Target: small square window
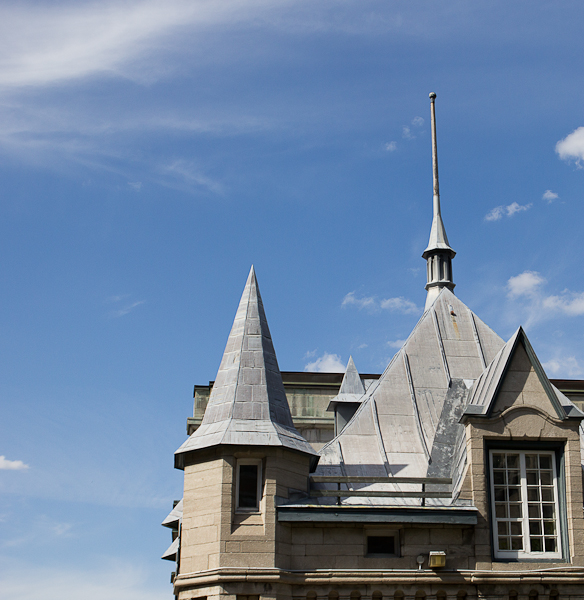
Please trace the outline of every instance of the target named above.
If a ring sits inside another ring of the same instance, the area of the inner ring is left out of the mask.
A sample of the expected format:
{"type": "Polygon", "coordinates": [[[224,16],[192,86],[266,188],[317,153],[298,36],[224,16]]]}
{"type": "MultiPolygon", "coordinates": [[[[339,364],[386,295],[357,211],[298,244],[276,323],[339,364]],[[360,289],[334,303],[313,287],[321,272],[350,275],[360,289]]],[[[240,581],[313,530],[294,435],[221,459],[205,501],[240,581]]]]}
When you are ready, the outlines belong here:
{"type": "Polygon", "coordinates": [[[397,531],[375,531],[375,532],[366,532],[366,556],[397,556],[399,548],[399,537],[397,531]]]}

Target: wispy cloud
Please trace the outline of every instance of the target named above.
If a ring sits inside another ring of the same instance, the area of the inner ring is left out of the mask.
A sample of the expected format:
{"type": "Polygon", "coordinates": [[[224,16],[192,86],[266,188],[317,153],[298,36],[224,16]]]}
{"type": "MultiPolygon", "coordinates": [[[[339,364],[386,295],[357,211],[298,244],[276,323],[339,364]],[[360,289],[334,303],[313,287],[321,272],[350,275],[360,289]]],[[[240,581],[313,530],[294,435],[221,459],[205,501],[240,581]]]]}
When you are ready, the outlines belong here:
{"type": "Polygon", "coordinates": [[[310,372],[345,372],[345,365],[342,361],[340,356],[336,354],[330,354],[325,351],[322,356],[321,356],[314,361],[306,364],[303,371],[310,372]]]}
{"type": "Polygon", "coordinates": [[[558,194],[553,192],[552,190],[548,189],[543,194],[542,199],[545,201],[549,204],[550,204],[559,198],[558,194]]]}
{"type": "Polygon", "coordinates": [[[29,465],[25,464],[22,460],[12,460],[6,459],[5,455],[0,455],[0,470],[25,470],[29,468],[29,465]]]}
{"type": "Polygon", "coordinates": [[[584,367],[581,361],[574,356],[570,356],[566,356],[554,358],[542,364],[548,376],[565,376],[573,378],[581,377],[584,373],[584,367]]]}
{"type": "Polygon", "coordinates": [[[387,342],[387,346],[397,349],[401,349],[404,344],[406,340],[398,339],[397,340],[389,341],[387,342]]]}
{"type": "Polygon", "coordinates": [[[418,116],[415,116],[412,121],[412,125],[419,127],[420,127],[424,124],[424,120],[422,117],[418,116]]]}
{"type": "Polygon", "coordinates": [[[142,184],[142,182],[128,182],[128,185],[137,192],[141,190],[142,184]]]}
{"type": "Polygon", "coordinates": [[[379,299],[375,296],[365,297],[357,297],[354,292],[350,292],[344,297],[341,305],[344,307],[349,306],[355,306],[361,309],[365,309],[371,312],[376,312],[380,310],[388,310],[394,312],[399,312],[405,314],[410,314],[421,313],[421,309],[414,303],[402,297],[396,297],[384,299],[379,299]]]}
{"type": "Polygon", "coordinates": [[[220,194],[224,193],[224,186],[220,183],[203,174],[200,168],[193,163],[188,161],[179,159],[160,168],[161,173],[172,177],[179,182],[186,185],[189,188],[196,187],[205,189],[216,194],[220,194]]]}
{"type": "Polygon", "coordinates": [[[388,142],[384,145],[384,149],[389,152],[392,152],[396,151],[397,147],[397,142],[393,141],[389,142],[388,142]]]}
{"type": "Polygon", "coordinates": [[[411,132],[411,128],[407,126],[403,126],[402,131],[402,138],[407,139],[415,139],[415,135],[411,132]]]}
{"type": "Polygon", "coordinates": [[[581,166],[581,161],[584,160],[584,127],[580,127],[558,142],[556,144],[555,150],[561,159],[569,161],[570,160],[574,160],[578,166],[581,166]]]}
{"type": "Polygon", "coordinates": [[[492,209],[484,218],[485,221],[495,221],[500,220],[503,216],[510,217],[517,213],[529,210],[532,206],[532,203],[521,205],[514,201],[512,204],[506,206],[504,205],[498,206],[492,209]]]}
{"type": "MultiPolygon", "coordinates": [[[[118,318],[126,315],[140,305],[145,304],[146,300],[138,300],[140,301],[135,301],[123,303],[123,305],[116,309],[110,311],[107,315],[111,318],[118,318]]],[[[106,299],[106,302],[113,304],[119,304],[131,296],[128,294],[123,294],[121,295],[115,295],[110,297],[106,299]]]]}

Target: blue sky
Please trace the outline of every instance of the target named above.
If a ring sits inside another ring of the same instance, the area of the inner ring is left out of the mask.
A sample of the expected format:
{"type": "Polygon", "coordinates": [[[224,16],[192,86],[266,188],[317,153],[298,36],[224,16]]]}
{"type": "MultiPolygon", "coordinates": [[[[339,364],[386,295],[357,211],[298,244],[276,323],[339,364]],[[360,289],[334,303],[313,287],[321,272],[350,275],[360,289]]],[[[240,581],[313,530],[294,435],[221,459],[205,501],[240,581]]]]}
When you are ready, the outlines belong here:
{"type": "Polygon", "coordinates": [[[551,377],[584,378],[584,276],[582,252],[584,133],[581,2],[466,2],[338,0],[277,0],[62,2],[4,2],[0,7],[0,409],[0,587],[6,600],[70,598],[143,600],[171,598],[170,563],[158,559],[171,540],[159,524],[181,493],[181,472],[173,470],[173,452],[185,438],[185,422],[192,410],[192,386],[213,380],[251,263],[255,265],[280,365],[285,370],[338,368],[352,354],[360,372],[380,372],[419,319],[425,298],[424,250],[430,230],[432,193],[428,92],[436,91],[442,211],[451,245],[458,253],[453,263],[457,295],[506,340],[521,323],[551,377]]]}

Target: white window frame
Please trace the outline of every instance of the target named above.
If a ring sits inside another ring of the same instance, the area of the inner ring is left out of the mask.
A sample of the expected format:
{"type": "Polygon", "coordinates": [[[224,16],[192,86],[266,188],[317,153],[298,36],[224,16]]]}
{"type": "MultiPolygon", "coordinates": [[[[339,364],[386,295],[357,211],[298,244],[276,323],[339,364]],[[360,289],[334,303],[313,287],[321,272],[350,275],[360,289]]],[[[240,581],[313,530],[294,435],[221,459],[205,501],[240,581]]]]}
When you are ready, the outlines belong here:
{"type": "Polygon", "coordinates": [[[252,513],[257,513],[261,512],[262,494],[263,487],[262,470],[262,459],[237,459],[236,468],[236,491],[235,504],[237,512],[252,513]],[[243,465],[253,465],[257,466],[257,489],[256,494],[257,502],[255,507],[243,507],[239,506],[240,494],[239,495],[240,475],[240,467],[243,465]]]}
{"type": "Polygon", "coordinates": [[[560,504],[559,499],[559,484],[556,463],[556,451],[535,448],[529,449],[494,448],[489,450],[489,468],[491,511],[492,535],[494,554],[495,558],[516,560],[521,559],[563,559],[560,504]],[[526,464],[525,459],[526,454],[548,455],[551,459],[552,469],[552,480],[556,546],[556,551],[530,551],[530,537],[527,486],[526,464]],[[496,518],[494,467],[493,454],[504,454],[519,454],[520,466],[520,473],[519,480],[521,491],[522,516],[518,518],[496,518]],[[498,522],[517,522],[521,523],[523,546],[523,550],[499,550],[498,522]]]}

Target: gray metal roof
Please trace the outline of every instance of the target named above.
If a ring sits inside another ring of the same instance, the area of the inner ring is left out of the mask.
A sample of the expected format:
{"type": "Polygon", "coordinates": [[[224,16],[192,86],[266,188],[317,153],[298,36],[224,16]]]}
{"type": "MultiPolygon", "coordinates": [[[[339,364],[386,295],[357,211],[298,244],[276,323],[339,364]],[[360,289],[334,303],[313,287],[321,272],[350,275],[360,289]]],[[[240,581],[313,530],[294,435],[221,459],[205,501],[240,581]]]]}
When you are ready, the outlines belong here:
{"type": "Polygon", "coordinates": [[[171,528],[177,528],[180,521],[181,521],[183,513],[183,499],[181,499],[160,525],[171,528]]]}
{"type": "MultiPolygon", "coordinates": [[[[368,389],[356,414],[339,435],[320,451],[321,457],[316,474],[345,476],[456,477],[455,469],[462,468],[455,464],[457,443],[464,430],[459,420],[465,407],[469,389],[504,345],[503,340],[487,326],[447,288],[443,288],[435,302],[423,315],[405,344],[392,360],[379,380],[368,389]]],[[[344,498],[342,504],[420,504],[420,499],[344,498]]],[[[388,484],[375,483],[362,486],[371,491],[387,489],[388,484]]],[[[416,491],[415,485],[393,484],[392,490],[416,491]]],[[[324,497],[319,503],[327,503],[335,501],[324,497]]],[[[428,503],[445,503],[434,499],[428,503]]]]}
{"type": "Polygon", "coordinates": [[[180,542],[180,538],[177,537],[168,548],[161,557],[162,559],[176,561],[176,556],[179,549],[180,542]]]}
{"type": "Polygon", "coordinates": [[[315,456],[316,452],[294,427],[253,266],[249,274],[201,425],[175,453],[175,467],[182,468],[184,461],[184,453],[220,445],[280,446],[315,456]]]}
{"type": "Polygon", "coordinates": [[[352,357],[350,356],[338,395],[331,399],[327,408],[327,410],[331,410],[336,403],[359,403],[365,392],[365,387],[357,370],[352,357]]]}

